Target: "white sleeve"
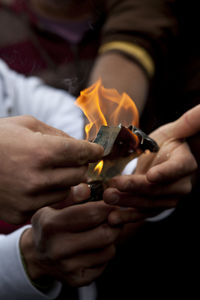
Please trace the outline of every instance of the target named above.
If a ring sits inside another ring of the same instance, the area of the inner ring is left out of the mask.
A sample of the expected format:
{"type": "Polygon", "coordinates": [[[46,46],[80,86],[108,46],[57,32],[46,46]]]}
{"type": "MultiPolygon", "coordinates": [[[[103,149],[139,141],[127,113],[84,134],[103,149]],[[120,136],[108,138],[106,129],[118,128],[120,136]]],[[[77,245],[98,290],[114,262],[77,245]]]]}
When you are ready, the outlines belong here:
{"type": "Polygon", "coordinates": [[[25,226],[8,235],[0,235],[0,299],[13,300],[52,300],[57,298],[61,290],[61,283],[56,281],[52,284],[52,288],[45,294],[40,291],[33,286],[30,281],[24,269],[20,254],[19,243],[21,235],[29,226],[25,226]]]}
{"type": "Polygon", "coordinates": [[[81,110],[74,104],[75,100],[72,96],[65,91],[52,88],[46,85],[39,79],[35,77],[30,77],[28,78],[9,69],[5,63],[0,59],[0,116],[3,117],[28,114],[33,116],[45,123],[64,131],[69,134],[69,135],[79,139],[83,137],[83,132],[84,122],[81,110]]]}

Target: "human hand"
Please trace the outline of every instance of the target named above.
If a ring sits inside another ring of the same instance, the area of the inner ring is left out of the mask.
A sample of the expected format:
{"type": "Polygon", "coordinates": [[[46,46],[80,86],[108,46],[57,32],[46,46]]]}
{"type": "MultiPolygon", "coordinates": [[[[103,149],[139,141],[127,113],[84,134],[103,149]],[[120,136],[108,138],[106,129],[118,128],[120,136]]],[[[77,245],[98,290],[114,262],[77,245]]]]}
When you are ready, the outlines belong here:
{"type": "Polygon", "coordinates": [[[21,117],[4,118],[0,120],[0,159],[1,163],[0,174],[0,218],[8,222],[18,224],[25,221],[38,209],[44,206],[53,204],[65,200],[69,191],[70,187],[86,181],[87,163],[100,159],[104,149],[98,145],[90,143],[86,141],[79,141],[70,137],[63,132],[47,125],[30,116],[19,116],[21,117]]]}
{"type": "Polygon", "coordinates": [[[109,204],[125,207],[128,208],[120,211],[118,210],[112,212],[109,217],[109,223],[116,224],[126,222],[135,222],[155,215],[168,208],[176,207],[180,198],[189,193],[192,188],[192,178],[194,173],[197,168],[197,163],[185,139],[195,135],[200,131],[200,104],[186,113],[176,121],[161,127],[152,133],[151,137],[159,143],[160,149],[158,153],[149,153],[143,154],[140,158],[134,175],[123,176],[119,176],[110,181],[111,188],[107,189],[104,194],[104,201],[109,204]]]}
{"type": "Polygon", "coordinates": [[[119,228],[110,227],[107,223],[107,219],[108,215],[114,208],[102,202],[81,204],[68,207],[58,210],[47,207],[38,210],[32,219],[32,228],[25,231],[21,238],[20,245],[21,251],[24,257],[28,274],[31,280],[42,283],[44,279],[49,277],[55,279],[65,282],[73,286],[79,286],[88,284],[99,276],[103,271],[108,263],[113,257],[115,253],[115,248],[114,244],[120,232],[119,228]]]}

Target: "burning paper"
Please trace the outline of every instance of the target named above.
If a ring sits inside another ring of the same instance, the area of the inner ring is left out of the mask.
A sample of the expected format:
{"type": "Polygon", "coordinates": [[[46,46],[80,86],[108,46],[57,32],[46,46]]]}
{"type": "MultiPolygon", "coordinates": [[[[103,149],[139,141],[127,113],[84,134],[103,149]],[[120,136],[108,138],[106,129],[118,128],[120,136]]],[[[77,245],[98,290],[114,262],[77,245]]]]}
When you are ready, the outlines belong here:
{"type": "Polygon", "coordinates": [[[139,126],[139,116],[137,108],[135,104],[131,98],[124,92],[121,96],[116,89],[108,89],[104,88],[100,79],[90,87],[82,91],[77,99],[76,103],[82,110],[90,123],[85,126],[86,135],[86,139],[93,141],[96,136],[99,130],[102,125],[109,126],[117,126],[120,124],[127,127],[130,125],[139,126]]]}
{"type": "Polygon", "coordinates": [[[105,186],[109,179],[121,173],[129,161],[143,153],[147,149],[153,152],[158,151],[158,147],[155,141],[154,141],[138,128],[139,120],[139,116],[137,108],[133,100],[125,93],[121,95],[114,89],[107,89],[102,86],[101,80],[98,80],[95,84],[81,92],[81,93],[76,102],[76,103],[83,111],[89,122],[85,128],[87,139],[103,146],[104,148],[104,156],[102,161],[90,164],[88,174],[90,181],[95,182],[95,186],[102,192],[103,188],[100,188],[99,183],[105,186]]]}

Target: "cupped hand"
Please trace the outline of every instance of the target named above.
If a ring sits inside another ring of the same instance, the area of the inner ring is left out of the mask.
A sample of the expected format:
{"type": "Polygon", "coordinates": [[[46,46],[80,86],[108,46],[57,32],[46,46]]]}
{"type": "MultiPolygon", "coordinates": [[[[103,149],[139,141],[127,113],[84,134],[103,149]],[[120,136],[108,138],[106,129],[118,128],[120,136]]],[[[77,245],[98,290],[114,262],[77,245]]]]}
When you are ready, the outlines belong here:
{"type": "Polygon", "coordinates": [[[166,209],[176,207],[181,198],[191,192],[192,186],[192,180],[197,168],[197,162],[188,144],[186,139],[197,134],[200,130],[200,104],[186,113],[176,121],[161,127],[151,134],[151,137],[158,142],[160,149],[158,153],[145,153],[139,158],[136,170],[133,175],[121,176],[114,178],[110,181],[110,187],[104,193],[104,201],[109,204],[116,205],[124,208],[124,209],[113,211],[109,217],[110,223],[115,224],[130,222],[134,222],[154,216],[166,209]]]}

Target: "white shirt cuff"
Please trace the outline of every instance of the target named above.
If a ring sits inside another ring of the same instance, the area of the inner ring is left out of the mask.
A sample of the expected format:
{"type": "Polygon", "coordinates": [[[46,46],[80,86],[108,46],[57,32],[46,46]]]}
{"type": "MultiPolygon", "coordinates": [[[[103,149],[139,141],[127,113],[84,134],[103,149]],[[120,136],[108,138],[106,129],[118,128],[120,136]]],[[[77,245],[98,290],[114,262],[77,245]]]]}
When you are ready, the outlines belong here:
{"type": "Polygon", "coordinates": [[[0,235],[0,299],[13,300],[36,300],[52,300],[57,298],[61,290],[61,283],[56,281],[52,284],[52,288],[45,294],[40,291],[32,285],[24,269],[23,264],[21,258],[19,244],[20,238],[22,234],[29,226],[25,226],[8,235],[0,235]]]}

